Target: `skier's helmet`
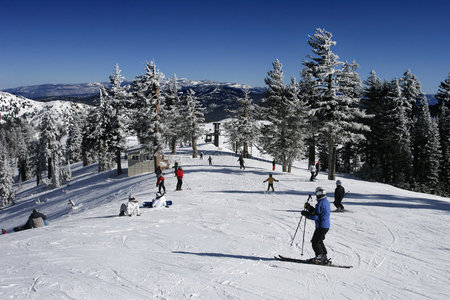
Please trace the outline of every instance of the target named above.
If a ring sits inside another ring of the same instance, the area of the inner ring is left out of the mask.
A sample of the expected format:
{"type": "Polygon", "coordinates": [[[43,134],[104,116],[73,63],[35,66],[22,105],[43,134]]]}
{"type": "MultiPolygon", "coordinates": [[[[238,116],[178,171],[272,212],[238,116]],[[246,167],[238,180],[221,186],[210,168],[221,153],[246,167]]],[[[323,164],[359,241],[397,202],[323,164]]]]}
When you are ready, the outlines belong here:
{"type": "Polygon", "coordinates": [[[321,187],[317,187],[315,191],[315,194],[318,199],[322,198],[326,196],[326,191],[325,189],[321,187]]]}
{"type": "Polygon", "coordinates": [[[336,185],[342,185],[342,184],[341,180],[337,180],[336,183],[336,185]]]}

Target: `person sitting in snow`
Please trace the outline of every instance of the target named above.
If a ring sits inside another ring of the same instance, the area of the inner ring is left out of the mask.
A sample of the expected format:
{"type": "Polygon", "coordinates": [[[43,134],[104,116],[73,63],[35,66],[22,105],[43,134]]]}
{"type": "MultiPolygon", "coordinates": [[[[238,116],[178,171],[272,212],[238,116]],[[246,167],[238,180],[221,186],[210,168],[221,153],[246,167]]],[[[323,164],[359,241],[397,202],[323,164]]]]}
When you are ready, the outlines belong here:
{"type": "Polygon", "coordinates": [[[165,194],[161,193],[162,192],[157,192],[155,197],[152,201],[152,208],[158,208],[167,206],[166,201],[165,194]]]}
{"type": "Polygon", "coordinates": [[[39,212],[37,208],[36,207],[30,215],[25,225],[19,227],[15,227],[13,231],[19,231],[34,228],[44,227],[47,224],[45,224],[47,217],[43,214],[39,212]]]}
{"type": "Polygon", "coordinates": [[[127,215],[131,217],[134,214],[136,214],[136,216],[140,216],[139,203],[135,198],[134,196],[130,195],[129,198],[129,200],[127,204],[123,203],[121,206],[119,216],[123,216],[127,215]]]}
{"type": "Polygon", "coordinates": [[[279,182],[279,180],[277,180],[271,176],[273,175],[271,174],[269,174],[269,178],[268,178],[262,182],[265,182],[263,183],[268,182],[268,186],[267,190],[268,192],[271,187],[273,192],[274,190],[273,183],[274,181],[279,182]]]}

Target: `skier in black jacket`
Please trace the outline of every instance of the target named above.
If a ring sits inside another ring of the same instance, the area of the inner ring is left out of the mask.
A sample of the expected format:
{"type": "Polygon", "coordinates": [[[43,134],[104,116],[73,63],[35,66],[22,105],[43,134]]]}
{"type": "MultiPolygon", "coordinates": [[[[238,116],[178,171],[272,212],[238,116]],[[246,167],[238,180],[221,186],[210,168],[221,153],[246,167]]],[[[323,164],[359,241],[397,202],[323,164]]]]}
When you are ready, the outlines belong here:
{"type": "Polygon", "coordinates": [[[344,207],[341,202],[342,202],[343,199],[345,194],[345,190],[340,180],[337,180],[336,183],[336,187],[334,196],[335,198],[334,204],[336,207],[337,208],[336,211],[340,212],[344,210],[344,207]]]}

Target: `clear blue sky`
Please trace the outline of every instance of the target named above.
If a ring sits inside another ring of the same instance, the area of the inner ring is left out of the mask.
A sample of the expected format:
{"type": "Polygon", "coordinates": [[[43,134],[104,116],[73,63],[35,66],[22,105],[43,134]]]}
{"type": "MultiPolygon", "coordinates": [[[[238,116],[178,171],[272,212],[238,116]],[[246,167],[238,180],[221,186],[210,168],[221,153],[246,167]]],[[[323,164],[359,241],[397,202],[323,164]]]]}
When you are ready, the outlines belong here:
{"type": "Polygon", "coordinates": [[[390,80],[410,69],[420,80],[424,93],[434,93],[450,71],[450,1],[423,0],[395,1],[282,1],[227,1],[223,0],[195,1],[162,0],[94,1],[0,0],[0,89],[47,83],[78,83],[106,81],[117,62],[128,81],[143,73],[146,62],[154,59],[160,71],[170,77],[174,75],[194,80],[207,79],[248,84],[254,86],[264,86],[264,78],[277,58],[283,63],[286,84],[292,75],[298,79],[302,61],[311,51],[306,39],[319,27],[331,31],[337,44],[333,50],[342,60],[355,61],[360,65],[359,74],[364,81],[373,68],[381,78],[390,80]]]}

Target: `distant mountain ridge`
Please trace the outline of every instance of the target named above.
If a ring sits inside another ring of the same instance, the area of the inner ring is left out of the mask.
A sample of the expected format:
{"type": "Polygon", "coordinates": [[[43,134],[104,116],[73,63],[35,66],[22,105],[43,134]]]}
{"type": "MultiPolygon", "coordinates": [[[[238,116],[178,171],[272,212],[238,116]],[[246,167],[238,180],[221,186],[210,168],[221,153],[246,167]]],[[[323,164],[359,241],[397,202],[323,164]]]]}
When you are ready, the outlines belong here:
{"type": "MultiPolygon", "coordinates": [[[[246,88],[250,90],[250,96],[256,103],[260,102],[264,95],[264,88],[258,87],[253,88],[247,85],[232,83],[224,83],[207,80],[194,81],[183,78],[176,81],[178,88],[183,92],[188,89],[192,89],[200,101],[206,109],[205,116],[208,121],[217,121],[228,117],[228,109],[232,109],[236,107],[236,103],[235,98],[243,96],[243,89],[246,88]]],[[[19,96],[44,102],[59,100],[83,103],[93,105],[98,98],[100,85],[109,86],[110,82],[96,82],[94,83],[70,84],[49,84],[19,87],[3,90],[6,92],[19,96]]],[[[166,78],[162,83],[162,89],[171,81],[166,78]]],[[[131,82],[124,82],[125,85],[131,82]]]]}

